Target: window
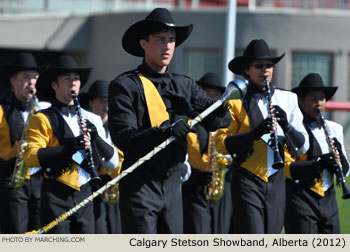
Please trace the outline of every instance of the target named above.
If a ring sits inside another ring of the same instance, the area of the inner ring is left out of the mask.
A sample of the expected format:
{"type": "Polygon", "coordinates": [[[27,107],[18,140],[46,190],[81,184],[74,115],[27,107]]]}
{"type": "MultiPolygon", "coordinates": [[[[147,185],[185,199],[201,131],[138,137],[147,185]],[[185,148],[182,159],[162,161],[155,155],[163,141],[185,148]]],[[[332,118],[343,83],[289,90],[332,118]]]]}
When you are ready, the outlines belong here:
{"type": "Polygon", "coordinates": [[[300,82],[307,74],[312,73],[319,73],[323,80],[324,85],[328,86],[332,85],[332,73],[333,57],[332,53],[316,53],[298,52],[294,52],[292,59],[293,60],[292,85],[294,87],[298,86],[300,82]]]}
{"type": "Polygon", "coordinates": [[[221,53],[219,49],[197,48],[187,48],[186,51],[186,74],[195,80],[197,80],[202,77],[205,73],[210,72],[215,73],[222,77],[222,61],[223,61],[221,53]]]}

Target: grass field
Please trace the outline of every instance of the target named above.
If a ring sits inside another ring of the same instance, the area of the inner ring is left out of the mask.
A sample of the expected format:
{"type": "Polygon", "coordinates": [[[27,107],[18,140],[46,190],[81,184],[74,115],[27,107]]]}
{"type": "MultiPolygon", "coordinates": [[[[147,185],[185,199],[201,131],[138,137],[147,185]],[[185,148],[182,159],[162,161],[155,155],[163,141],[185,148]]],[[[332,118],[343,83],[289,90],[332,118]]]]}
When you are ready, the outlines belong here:
{"type": "MultiPolygon", "coordinates": [[[[340,223],[341,229],[341,233],[344,234],[350,234],[350,199],[347,199],[345,200],[341,198],[342,196],[342,191],[341,187],[336,187],[337,194],[337,198],[339,213],[340,223]]],[[[349,189],[350,189],[350,179],[348,176],[347,180],[347,184],[349,189]]]]}

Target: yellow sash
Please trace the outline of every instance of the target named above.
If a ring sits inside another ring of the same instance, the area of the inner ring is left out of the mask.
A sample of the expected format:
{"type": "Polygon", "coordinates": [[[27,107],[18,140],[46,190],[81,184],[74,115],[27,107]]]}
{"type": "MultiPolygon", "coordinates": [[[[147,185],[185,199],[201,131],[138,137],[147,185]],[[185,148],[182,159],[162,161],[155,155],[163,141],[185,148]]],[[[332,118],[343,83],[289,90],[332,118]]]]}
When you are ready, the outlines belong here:
{"type": "MultiPolygon", "coordinates": [[[[246,169],[257,176],[261,179],[266,182],[268,181],[267,170],[267,159],[268,149],[267,144],[262,140],[260,139],[253,142],[253,151],[252,155],[247,158],[241,165],[242,168],[246,169]]],[[[235,132],[232,134],[237,134],[245,132],[250,131],[250,121],[246,110],[243,105],[242,100],[232,100],[229,101],[231,108],[237,116],[234,115],[236,121],[239,125],[235,132]]]]}
{"type": "Polygon", "coordinates": [[[147,107],[150,120],[152,128],[153,127],[157,127],[161,125],[164,121],[169,120],[169,115],[167,111],[166,112],[166,107],[158,91],[154,85],[150,80],[140,73],[138,75],[142,83],[144,91],[147,107]]]}

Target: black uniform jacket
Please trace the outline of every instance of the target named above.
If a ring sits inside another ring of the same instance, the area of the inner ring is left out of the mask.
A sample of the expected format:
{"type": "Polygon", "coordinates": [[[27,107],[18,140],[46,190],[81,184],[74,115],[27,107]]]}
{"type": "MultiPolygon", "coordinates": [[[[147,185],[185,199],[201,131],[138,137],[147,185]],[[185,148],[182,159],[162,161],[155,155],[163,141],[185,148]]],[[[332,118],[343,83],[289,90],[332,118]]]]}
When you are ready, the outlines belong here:
{"type": "MultiPolygon", "coordinates": [[[[186,97],[186,101],[192,105],[197,104],[199,100],[203,103],[211,104],[211,101],[197,84],[190,78],[185,76],[167,72],[163,74],[156,73],[144,63],[135,70],[129,71],[122,74],[115,78],[111,83],[109,89],[109,128],[113,143],[122,150],[125,155],[122,170],[130,166],[139,159],[165,140],[150,131],[151,125],[142,84],[137,74],[140,72],[154,83],[168,110],[172,107],[171,101],[165,98],[164,95],[169,89],[179,95],[186,97]],[[134,137],[141,134],[144,137],[134,137]],[[135,141],[133,139],[140,139],[135,141]]],[[[169,176],[173,171],[180,168],[177,164],[184,162],[186,154],[186,144],[173,142],[166,149],[161,151],[150,160],[141,165],[150,172],[155,172],[161,175],[169,176]]],[[[230,121],[230,116],[227,112],[223,118],[216,117],[212,120],[202,123],[211,130],[214,130],[220,127],[227,127],[230,121]]],[[[182,119],[186,122],[190,116],[176,114],[169,112],[170,123],[176,122],[177,120],[182,119]]]]}

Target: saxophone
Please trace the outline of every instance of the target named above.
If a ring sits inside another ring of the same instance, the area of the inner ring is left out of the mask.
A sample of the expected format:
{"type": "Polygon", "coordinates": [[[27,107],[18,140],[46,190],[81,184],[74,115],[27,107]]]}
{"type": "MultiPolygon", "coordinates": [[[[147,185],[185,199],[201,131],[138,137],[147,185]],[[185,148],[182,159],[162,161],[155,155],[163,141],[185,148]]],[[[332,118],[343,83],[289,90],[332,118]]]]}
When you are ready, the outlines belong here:
{"type": "Polygon", "coordinates": [[[214,137],[215,132],[209,132],[208,147],[208,155],[209,159],[208,164],[208,171],[212,173],[212,177],[211,180],[205,188],[205,194],[207,199],[211,201],[217,202],[221,199],[223,194],[226,169],[232,160],[229,155],[223,155],[218,153],[215,146],[214,137]]]}
{"type": "Polygon", "coordinates": [[[102,197],[103,202],[111,204],[116,204],[119,200],[119,183],[116,183],[103,192],[102,197]]]}
{"type": "Polygon", "coordinates": [[[13,173],[12,173],[9,184],[12,188],[19,188],[23,186],[25,181],[26,176],[28,171],[28,168],[23,160],[23,156],[24,148],[28,145],[25,133],[26,128],[28,124],[30,118],[33,113],[37,110],[38,106],[38,99],[36,95],[34,93],[34,89],[30,88],[28,88],[29,93],[33,94],[33,99],[34,103],[29,114],[27,119],[24,125],[20,140],[19,141],[19,147],[13,173]]]}

